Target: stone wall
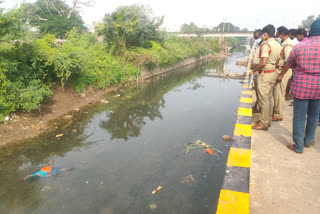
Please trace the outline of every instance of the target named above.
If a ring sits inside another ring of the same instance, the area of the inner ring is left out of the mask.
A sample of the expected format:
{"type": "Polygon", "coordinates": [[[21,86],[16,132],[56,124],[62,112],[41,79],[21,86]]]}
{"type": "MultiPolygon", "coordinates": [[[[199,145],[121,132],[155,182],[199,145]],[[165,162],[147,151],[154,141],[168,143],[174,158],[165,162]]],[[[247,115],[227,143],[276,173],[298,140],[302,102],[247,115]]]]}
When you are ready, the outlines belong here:
{"type": "Polygon", "coordinates": [[[141,79],[147,79],[153,76],[161,75],[162,74],[176,69],[195,63],[204,60],[209,59],[213,57],[216,57],[216,55],[213,55],[209,54],[209,55],[198,57],[191,57],[181,61],[173,65],[168,66],[163,68],[159,67],[153,68],[155,69],[149,70],[145,69],[141,71],[141,79]]]}

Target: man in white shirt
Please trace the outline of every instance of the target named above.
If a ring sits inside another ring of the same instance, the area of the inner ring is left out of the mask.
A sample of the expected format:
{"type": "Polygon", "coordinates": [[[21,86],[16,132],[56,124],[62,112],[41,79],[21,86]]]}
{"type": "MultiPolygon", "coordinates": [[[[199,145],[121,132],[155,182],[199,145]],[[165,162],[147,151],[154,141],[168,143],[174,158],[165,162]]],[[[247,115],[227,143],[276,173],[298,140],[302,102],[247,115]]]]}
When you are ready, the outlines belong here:
{"type": "Polygon", "coordinates": [[[298,30],[294,29],[290,29],[289,32],[289,36],[291,40],[292,40],[294,45],[298,44],[299,42],[296,37],[296,31],[298,30]]]}

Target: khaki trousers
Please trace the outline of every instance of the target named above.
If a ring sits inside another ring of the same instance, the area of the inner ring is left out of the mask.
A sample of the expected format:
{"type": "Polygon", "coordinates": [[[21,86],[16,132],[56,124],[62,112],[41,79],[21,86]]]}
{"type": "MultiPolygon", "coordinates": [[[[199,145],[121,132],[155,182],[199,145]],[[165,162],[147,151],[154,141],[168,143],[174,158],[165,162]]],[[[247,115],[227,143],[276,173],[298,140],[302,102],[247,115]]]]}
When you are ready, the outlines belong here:
{"type": "Polygon", "coordinates": [[[258,94],[260,101],[261,107],[260,120],[262,124],[266,126],[270,125],[272,121],[273,107],[273,90],[275,82],[277,77],[277,73],[276,72],[270,73],[263,73],[263,72],[259,75],[258,80],[258,94]]]}
{"type": "MultiPolygon", "coordinates": [[[[289,81],[292,76],[292,71],[293,70],[289,69],[284,76],[281,82],[279,83],[275,83],[274,90],[274,103],[273,116],[282,118],[283,116],[283,112],[285,101],[285,99],[286,89],[289,81]]],[[[276,70],[277,75],[279,75],[281,71],[280,70],[276,70]]]]}
{"type": "Polygon", "coordinates": [[[255,72],[253,80],[254,82],[256,97],[255,109],[259,111],[261,110],[261,106],[258,92],[258,79],[259,75],[260,74],[256,73],[255,72]]]}

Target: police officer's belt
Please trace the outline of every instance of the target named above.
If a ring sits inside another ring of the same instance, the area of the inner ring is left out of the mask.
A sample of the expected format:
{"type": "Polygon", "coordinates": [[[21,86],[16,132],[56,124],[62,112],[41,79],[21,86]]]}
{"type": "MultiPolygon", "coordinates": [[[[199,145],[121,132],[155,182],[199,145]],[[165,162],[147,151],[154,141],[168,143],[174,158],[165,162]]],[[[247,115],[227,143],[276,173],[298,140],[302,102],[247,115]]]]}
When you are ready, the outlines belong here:
{"type": "Polygon", "coordinates": [[[270,70],[262,71],[263,70],[259,71],[260,75],[262,73],[272,73],[276,71],[274,70],[270,70]]]}

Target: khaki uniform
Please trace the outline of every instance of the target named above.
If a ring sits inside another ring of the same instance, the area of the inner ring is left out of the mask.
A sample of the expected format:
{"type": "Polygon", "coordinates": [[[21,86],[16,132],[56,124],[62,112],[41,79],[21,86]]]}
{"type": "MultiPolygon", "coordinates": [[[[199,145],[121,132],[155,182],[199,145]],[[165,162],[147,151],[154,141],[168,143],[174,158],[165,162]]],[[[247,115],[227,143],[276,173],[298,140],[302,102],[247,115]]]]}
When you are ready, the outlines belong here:
{"type": "Polygon", "coordinates": [[[259,58],[267,58],[266,65],[262,69],[261,73],[258,78],[258,95],[260,100],[261,106],[260,120],[263,125],[267,126],[271,123],[272,119],[273,107],[273,89],[277,76],[275,71],[276,63],[277,59],[280,58],[281,46],[274,38],[270,38],[260,47],[259,54],[259,58]]]}
{"type": "MultiPolygon", "coordinates": [[[[261,109],[261,105],[258,94],[258,80],[257,82],[259,75],[259,74],[257,71],[254,75],[253,79],[255,88],[256,96],[257,100],[255,106],[256,110],[260,111],[261,109]]],[[[260,64],[261,60],[259,57],[259,53],[260,47],[262,44],[257,44],[257,46],[255,48],[253,55],[252,64],[256,64],[256,65],[260,64]]]]}
{"type": "MultiPolygon", "coordinates": [[[[289,69],[284,76],[281,82],[280,83],[276,83],[274,87],[274,111],[273,113],[275,117],[283,118],[283,109],[284,107],[286,90],[288,82],[292,76],[292,69],[289,69]]],[[[279,75],[288,58],[293,47],[294,46],[294,42],[289,38],[287,38],[282,44],[282,49],[280,55],[280,60],[278,64],[278,68],[276,69],[277,75],[279,75]]]]}

